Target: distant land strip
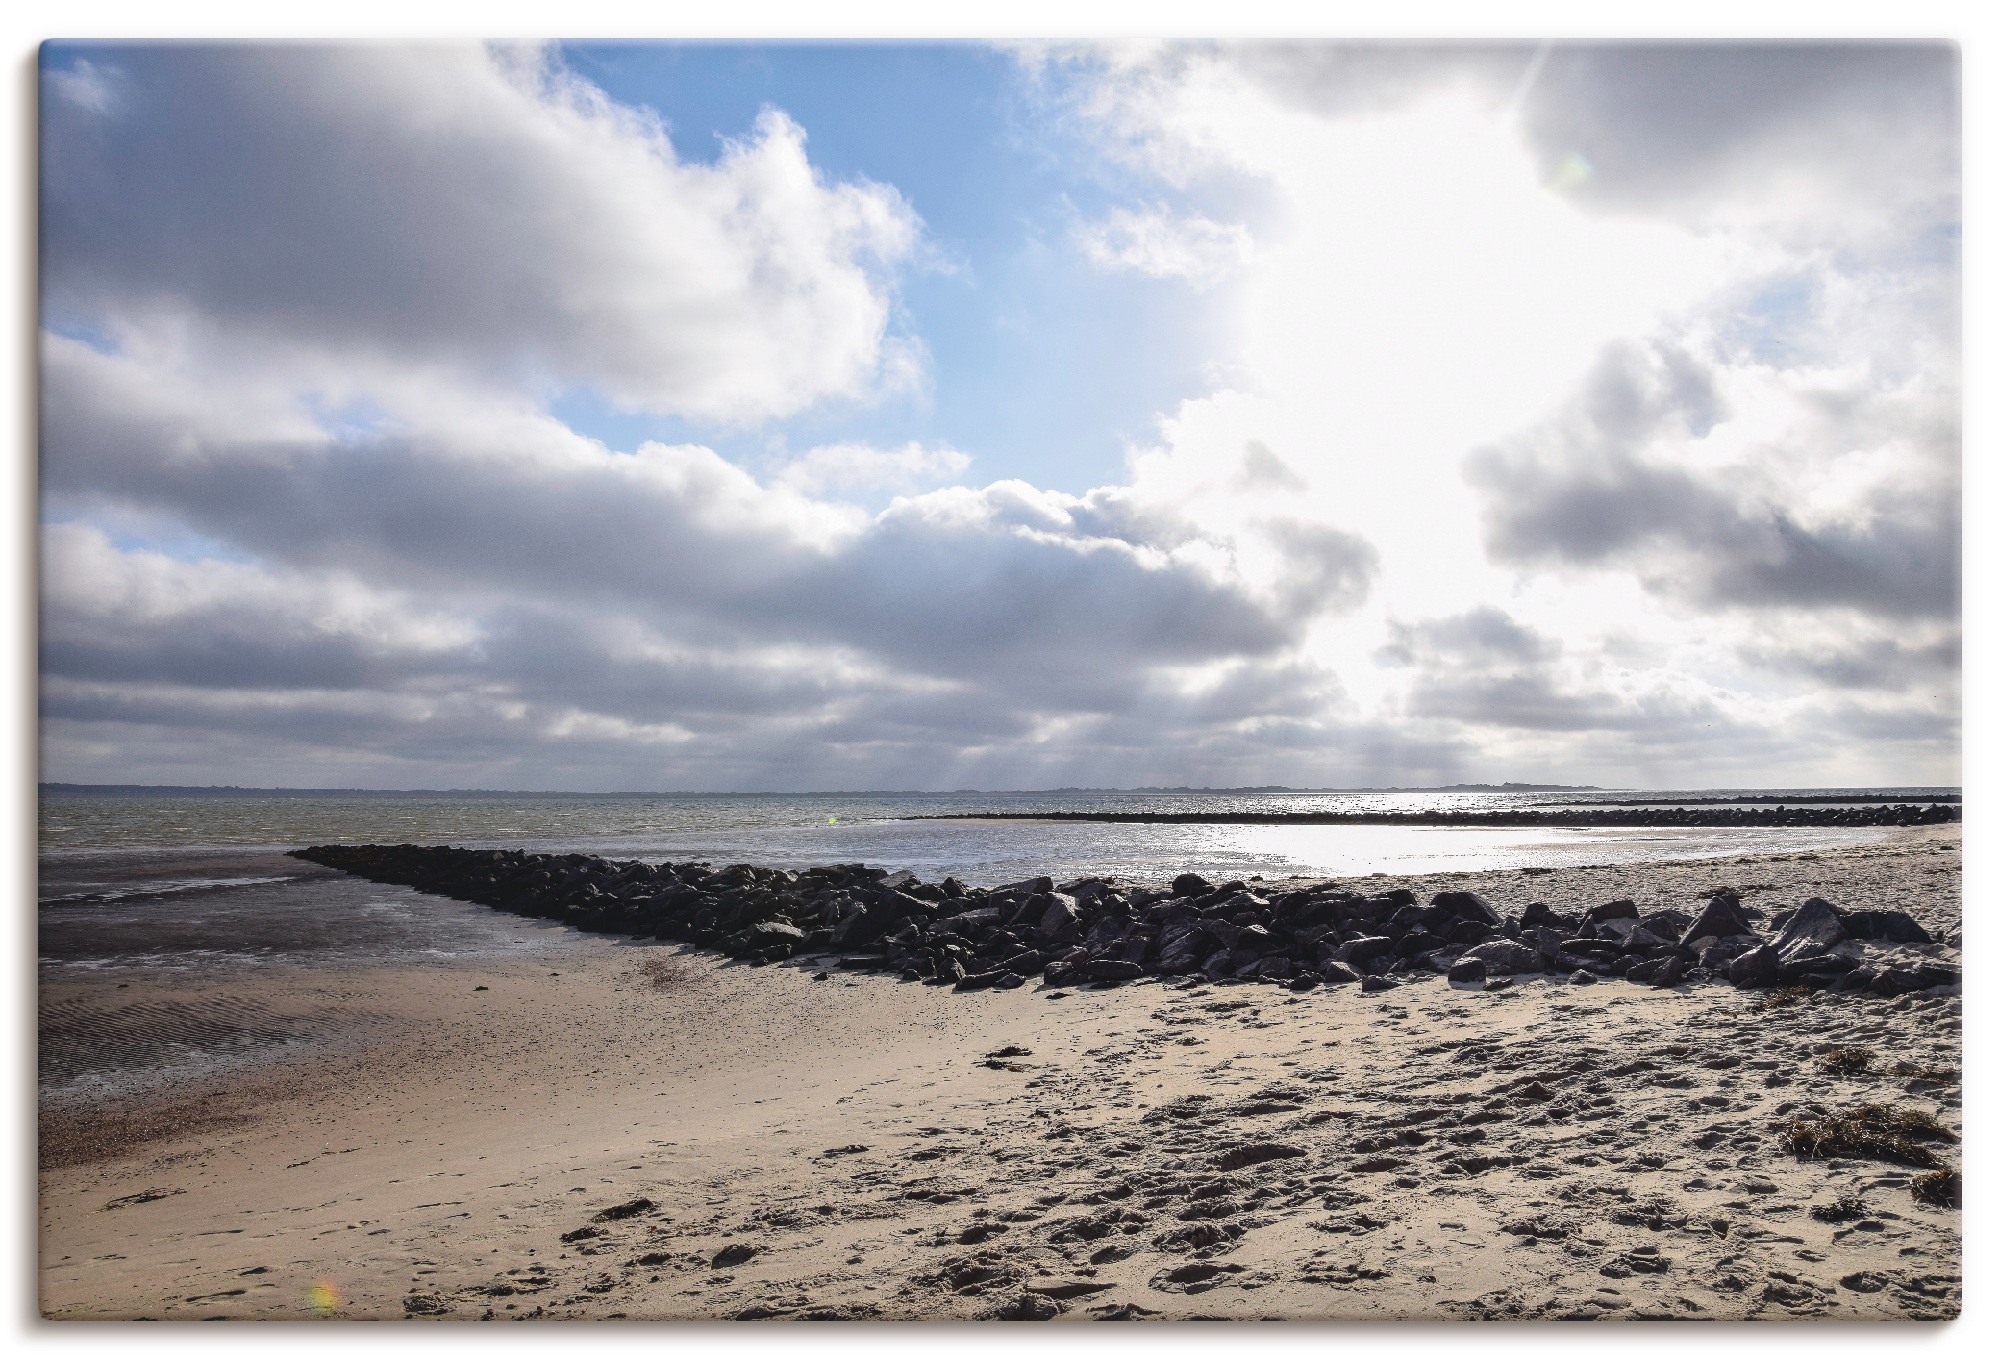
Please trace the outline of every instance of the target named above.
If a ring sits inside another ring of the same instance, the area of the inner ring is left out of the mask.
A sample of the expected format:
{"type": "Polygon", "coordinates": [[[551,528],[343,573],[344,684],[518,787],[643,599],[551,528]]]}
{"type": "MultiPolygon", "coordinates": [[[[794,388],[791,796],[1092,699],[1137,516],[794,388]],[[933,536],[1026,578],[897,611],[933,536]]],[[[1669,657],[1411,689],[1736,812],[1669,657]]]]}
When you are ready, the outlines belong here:
{"type": "Polygon", "coordinates": [[[1799,796],[1758,795],[1754,796],[1617,800],[1597,800],[1577,802],[1554,802],[1543,805],[1557,807],[1612,807],[1695,806],[1741,804],[1771,804],[1794,805],[1900,803],[1959,803],[1962,795],[1957,793],[1916,795],[1898,794],[1799,796]]]}
{"type": "Polygon", "coordinates": [[[1326,813],[1138,812],[992,812],[937,814],[899,818],[903,820],[992,820],[1097,822],[1152,824],[1373,825],[1484,827],[1593,827],[1670,826],[1703,827],[1899,826],[1961,822],[1962,807],[1940,802],[1843,807],[1665,807],[1538,810],[1326,813]]]}

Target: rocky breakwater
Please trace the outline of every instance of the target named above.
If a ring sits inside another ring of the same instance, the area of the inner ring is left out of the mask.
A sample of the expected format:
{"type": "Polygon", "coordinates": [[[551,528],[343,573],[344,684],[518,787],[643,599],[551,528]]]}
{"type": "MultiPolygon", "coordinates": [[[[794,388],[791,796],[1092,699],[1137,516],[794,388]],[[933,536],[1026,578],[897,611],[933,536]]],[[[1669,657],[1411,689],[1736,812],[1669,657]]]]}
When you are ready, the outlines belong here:
{"type": "Polygon", "coordinates": [[[1600,804],[1584,807],[1569,804],[1553,809],[1519,809],[1504,811],[1446,810],[1403,812],[1340,812],[1102,811],[972,812],[911,816],[906,820],[991,820],[1092,822],[1138,824],[1331,825],[1376,825],[1522,828],[1688,827],[1701,828],[1907,827],[1961,823],[1962,806],[1941,802],[1859,806],[1721,806],[1600,804]]]}
{"type": "Polygon", "coordinates": [[[795,872],[751,866],[608,861],[594,856],[400,845],[312,846],[293,856],[368,878],[599,932],[693,943],[757,964],[810,956],[838,956],[838,966],[970,990],[1017,987],[1038,974],[1047,985],[1114,984],[1148,975],[1279,984],[1300,992],[1344,984],[1375,992],[1442,974],[1459,986],[1505,987],[1517,976],[1555,972],[1580,985],[1615,976],[1656,987],[1708,983],[1891,996],[1958,986],[1957,940],[1939,941],[1899,910],[1843,910],[1817,897],[1769,916],[1731,894],[1716,894],[1692,914],[1669,909],[1642,914],[1631,900],[1616,900],[1570,914],[1536,901],[1507,915],[1474,891],[1442,891],[1423,904],[1405,887],[1364,894],[1334,883],[1278,887],[1181,875],[1164,889],[1086,878],[1058,886],[1047,876],[987,889],[849,864],[795,872]]]}

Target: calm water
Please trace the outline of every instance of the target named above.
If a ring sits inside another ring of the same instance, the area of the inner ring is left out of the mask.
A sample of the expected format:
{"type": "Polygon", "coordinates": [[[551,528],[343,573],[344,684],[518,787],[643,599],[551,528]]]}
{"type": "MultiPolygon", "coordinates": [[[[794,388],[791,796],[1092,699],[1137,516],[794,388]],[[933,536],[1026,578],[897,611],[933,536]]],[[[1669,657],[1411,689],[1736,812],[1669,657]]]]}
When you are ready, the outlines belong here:
{"type": "MultiPolygon", "coordinates": [[[[477,908],[362,882],[284,857],[284,849],[320,842],[419,842],[792,867],[850,861],[987,885],[1039,874],[1157,879],[1192,870],[1214,877],[1387,874],[1699,858],[1863,843],[1883,834],[1876,829],[1479,829],[1378,826],[1215,826],[906,821],[916,815],[973,811],[1100,810],[1251,811],[1497,809],[1578,801],[1578,794],[1366,794],[1189,795],[1045,794],[1016,795],[648,796],[45,796],[41,804],[40,953],[50,968],[203,967],[547,949],[565,932],[477,908]]],[[[1628,791],[1594,795],[1604,800],[1631,799],[1628,791]]],[[[1770,790],[1775,800],[1808,790],[1770,790]]]]}
{"type": "Polygon", "coordinates": [[[86,983],[94,999],[66,1000],[96,1017],[44,1011],[41,1072],[44,1100],[92,1099],[245,1065],[340,1037],[188,1011],[159,1042],[123,1041],[118,980],[192,974],[220,983],[247,970],[377,962],[418,963],[512,956],[556,961],[575,950],[622,946],[551,924],[357,879],[285,856],[285,849],[325,842],[414,842],[794,867],[849,861],[990,885],[1048,872],[1059,879],[1094,874],[1155,881],[1188,870],[1219,878],[1392,874],[1698,858],[1865,843],[1885,833],[1876,829],[1476,829],[1374,826],[1227,826],[901,820],[914,815],[973,811],[1102,810],[1244,811],[1497,809],[1578,801],[1579,794],[1150,795],[1085,793],[1020,795],[652,796],[45,796],[40,805],[39,956],[45,980],[86,983]]]}

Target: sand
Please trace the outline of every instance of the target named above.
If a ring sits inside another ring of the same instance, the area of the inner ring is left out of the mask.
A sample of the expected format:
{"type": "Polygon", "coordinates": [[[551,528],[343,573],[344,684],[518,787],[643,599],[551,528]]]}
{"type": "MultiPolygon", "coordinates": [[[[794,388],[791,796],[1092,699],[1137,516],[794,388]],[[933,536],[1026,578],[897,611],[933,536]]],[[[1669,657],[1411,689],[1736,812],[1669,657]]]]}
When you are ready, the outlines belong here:
{"type": "MultiPolygon", "coordinates": [[[[1959,1121],[1959,998],[1821,998],[1770,1008],[1756,992],[1534,981],[1487,993],[1431,977],[1383,995],[1245,984],[969,993],[791,965],[754,968],[682,946],[590,939],[555,961],[362,969],[45,987],[42,1005],[84,1043],[96,1027],[127,1042],[216,1015],[321,1037],[308,1053],[175,1090],[44,1112],[40,1303],[49,1318],[746,1319],[1631,1318],[1950,1318],[1960,1307],[1959,1213],[1912,1197],[1913,1168],[1875,1160],[1799,1160],[1780,1144],[1790,1123],[1876,1101],[1959,1121]],[[1870,1049],[1869,1071],[1835,1075],[1821,1059],[1833,1046],[1870,1049]]],[[[1813,896],[1909,911],[1957,950],[1959,828],[1901,830],[1869,848],[1695,863],[1399,878],[1420,893],[1470,885],[1509,910],[1537,898],[1562,909],[1622,896],[1681,908],[1722,886],[1771,911],[1813,896]]],[[[1956,1141],[1931,1144],[1955,1167],[1956,1141]]]]}

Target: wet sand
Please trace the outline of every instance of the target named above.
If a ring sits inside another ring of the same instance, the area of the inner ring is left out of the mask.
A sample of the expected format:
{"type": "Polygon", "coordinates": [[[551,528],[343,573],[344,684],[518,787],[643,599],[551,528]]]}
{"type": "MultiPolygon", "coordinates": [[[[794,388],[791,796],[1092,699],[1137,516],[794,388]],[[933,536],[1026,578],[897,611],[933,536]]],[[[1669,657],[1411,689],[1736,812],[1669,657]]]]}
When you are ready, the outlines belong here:
{"type": "MultiPolygon", "coordinates": [[[[44,1109],[41,1304],[48,1317],[721,1318],[1476,1318],[1944,1318],[1959,1308],[1959,1214],[1912,1198],[1913,1169],[1875,1160],[1797,1160],[1779,1142],[1788,1123],[1876,1101],[1959,1121],[1959,999],[1831,996],[1770,1008],[1761,993],[1537,980],[1486,993],[1430,977],[1386,994],[1241,985],[970,993],[789,965],[754,968],[679,946],[587,938],[555,960],[277,970],[261,976],[45,985],[44,1015],[71,1043],[161,1041],[206,1024],[277,1033],[269,1061],[155,1094],[44,1109]],[[1835,1075],[1822,1059],[1833,1046],[1870,1049],[1869,1071],[1835,1075]],[[1930,1078],[1887,1073],[1901,1059],[1930,1078]]],[[[1420,893],[1471,886],[1508,910],[1538,898],[1564,910],[1618,897],[1683,908],[1726,886],[1768,911],[1820,894],[1847,908],[1900,908],[1955,945],[1960,924],[1957,827],[1903,830],[1868,848],[1706,862],[1397,878],[1420,893]]]]}

